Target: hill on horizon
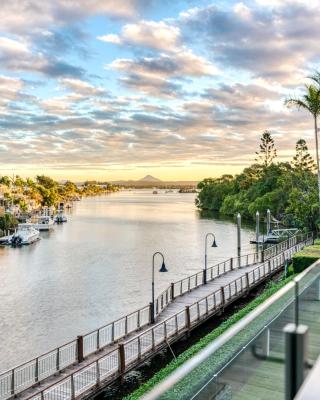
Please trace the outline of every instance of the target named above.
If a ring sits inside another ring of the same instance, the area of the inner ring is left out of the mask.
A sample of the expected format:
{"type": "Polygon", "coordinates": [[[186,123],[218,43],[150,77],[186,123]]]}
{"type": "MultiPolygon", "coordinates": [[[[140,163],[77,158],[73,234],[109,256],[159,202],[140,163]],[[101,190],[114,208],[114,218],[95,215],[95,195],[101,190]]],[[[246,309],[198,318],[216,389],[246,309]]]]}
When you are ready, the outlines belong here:
{"type": "Polygon", "coordinates": [[[162,182],[161,180],[150,175],[146,175],[145,177],[137,181],[140,182],[162,182]]]}

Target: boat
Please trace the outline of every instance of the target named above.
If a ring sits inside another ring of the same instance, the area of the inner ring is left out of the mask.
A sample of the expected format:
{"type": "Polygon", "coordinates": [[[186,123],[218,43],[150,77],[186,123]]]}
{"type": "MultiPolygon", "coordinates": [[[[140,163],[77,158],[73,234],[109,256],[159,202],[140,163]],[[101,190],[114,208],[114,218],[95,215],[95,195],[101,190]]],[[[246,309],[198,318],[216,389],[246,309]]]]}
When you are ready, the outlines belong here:
{"type": "Polygon", "coordinates": [[[56,224],[60,224],[66,222],[67,222],[67,218],[66,217],[62,212],[63,211],[59,211],[57,215],[55,216],[54,221],[56,224]]]}
{"type": "Polygon", "coordinates": [[[33,224],[28,223],[24,223],[22,224],[18,224],[17,230],[16,231],[12,236],[10,239],[10,244],[15,246],[22,245],[27,245],[32,243],[40,239],[40,234],[39,230],[35,229],[33,225],[33,224]]]}
{"type": "Polygon", "coordinates": [[[265,235],[260,235],[258,239],[258,240],[255,238],[251,240],[250,239],[250,243],[256,244],[271,243],[271,244],[278,243],[291,237],[299,233],[299,229],[294,228],[290,228],[288,229],[276,229],[272,230],[269,234],[265,235]]]}
{"type": "Polygon", "coordinates": [[[48,215],[41,215],[30,221],[32,224],[34,228],[40,231],[48,231],[54,228],[54,222],[52,218],[48,215]]]}
{"type": "Polygon", "coordinates": [[[153,190],[152,194],[153,193],[154,194],[158,194],[158,191],[157,190],[153,190]]]}

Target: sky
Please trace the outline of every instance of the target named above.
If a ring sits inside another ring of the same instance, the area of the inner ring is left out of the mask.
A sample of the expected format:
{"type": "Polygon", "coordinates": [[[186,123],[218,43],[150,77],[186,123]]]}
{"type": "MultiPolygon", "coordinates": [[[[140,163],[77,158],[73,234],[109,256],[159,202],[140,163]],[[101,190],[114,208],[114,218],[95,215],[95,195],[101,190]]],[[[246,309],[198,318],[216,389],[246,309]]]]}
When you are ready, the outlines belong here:
{"type": "Polygon", "coordinates": [[[292,158],[296,141],[303,136],[313,153],[314,147],[313,121],[306,112],[286,108],[283,100],[289,96],[299,96],[308,77],[319,68],[320,0],[254,0],[248,1],[166,0],[0,0],[0,175],[16,173],[26,177],[43,173],[59,179],[100,179],[104,180],[137,179],[149,174],[164,180],[198,180],[227,173],[235,174],[254,161],[260,137],[264,130],[269,130],[274,137],[280,160],[288,161],[292,158]]]}

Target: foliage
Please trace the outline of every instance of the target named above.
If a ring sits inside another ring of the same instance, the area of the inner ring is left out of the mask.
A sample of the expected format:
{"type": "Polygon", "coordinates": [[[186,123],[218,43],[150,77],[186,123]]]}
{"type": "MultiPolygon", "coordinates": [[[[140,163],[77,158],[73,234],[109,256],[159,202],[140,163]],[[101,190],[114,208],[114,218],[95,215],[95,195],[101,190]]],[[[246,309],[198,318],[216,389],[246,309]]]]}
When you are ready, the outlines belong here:
{"type": "Polygon", "coordinates": [[[2,176],[0,179],[0,184],[7,185],[9,193],[3,193],[8,203],[18,204],[22,211],[27,211],[28,207],[27,200],[34,200],[38,205],[45,206],[55,206],[62,201],[69,201],[79,197],[79,196],[96,195],[102,193],[116,191],[118,188],[108,183],[98,184],[100,183],[94,181],[85,183],[82,187],[78,187],[75,183],[68,181],[62,184],[47,176],[43,175],[38,175],[35,181],[30,178],[24,179],[18,176],[12,179],[7,176],[2,176]]]}
{"type": "Polygon", "coordinates": [[[242,318],[248,314],[286,284],[293,279],[294,275],[277,283],[271,282],[263,293],[246,306],[223,322],[219,326],[181,354],[158,372],[148,381],[142,385],[133,393],[127,396],[124,400],[135,400],[139,399],[148,392],[156,385],[169,376],[174,371],[183,364],[202,350],[209,344],[216,339],[228,329],[242,318]]]}
{"type": "Polygon", "coordinates": [[[0,230],[5,231],[10,230],[8,229],[13,229],[17,224],[18,223],[14,216],[8,213],[6,213],[2,216],[0,216],[0,230]]]}
{"type": "Polygon", "coordinates": [[[305,139],[301,139],[297,141],[296,146],[296,154],[293,158],[293,162],[292,163],[294,168],[299,169],[303,171],[313,171],[316,169],[316,165],[312,157],[308,151],[308,148],[305,139]]]}
{"type": "Polygon", "coordinates": [[[320,258],[320,244],[315,244],[317,245],[309,246],[307,247],[297,253],[294,254],[292,259],[293,269],[295,273],[299,273],[301,272],[312,264],[320,258]]]}
{"type": "Polygon", "coordinates": [[[261,139],[260,148],[259,152],[255,152],[257,156],[256,161],[261,163],[263,168],[265,168],[271,165],[273,161],[277,154],[276,148],[275,147],[274,140],[271,136],[270,132],[269,131],[265,131],[262,136],[261,139]]]}
{"type": "MultiPolygon", "coordinates": [[[[271,210],[273,216],[280,220],[286,225],[317,232],[319,220],[319,205],[317,195],[317,179],[314,173],[314,163],[308,152],[307,146],[304,140],[297,141],[296,153],[292,163],[286,162],[274,163],[275,149],[273,139],[265,132],[262,136],[262,142],[268,141],[270,149],[260,153],[264,158],[260,160],[262,164],[254,164],[244,169],[242,173],[234,177],[229,175],[216,179],[206,179],[198,184],[200,191],[196,200],[196,205],[203,210],[213,210],[225,215],[235,216],[239,211],[244,218],[254,219],[257,210],[262,215],[266,214],[267,208],[271,210]]],[[[266,149],[263,144],[262,149],[266,149]]]]}

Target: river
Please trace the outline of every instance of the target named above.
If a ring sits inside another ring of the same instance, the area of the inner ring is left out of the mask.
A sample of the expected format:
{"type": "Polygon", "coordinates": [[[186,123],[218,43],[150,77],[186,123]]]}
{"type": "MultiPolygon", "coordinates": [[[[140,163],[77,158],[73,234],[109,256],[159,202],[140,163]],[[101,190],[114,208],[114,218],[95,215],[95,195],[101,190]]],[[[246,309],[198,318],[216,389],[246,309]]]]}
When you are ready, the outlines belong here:
{"type": "MultiPolygon", "coordinates": [[[[166,193],[161,190],[158,195],[153,195],[151,190],[135,190],[84,199],[74,204],[66,224],[56,226],[53,232],[40,234],[42,238],[39,242],[20,248],[0,247],[0,372],[8,369],[100,326],[149,303],[151,295],[151,278],[152,256],[155,251],[163,251],[168,272],[156,275],[155,287],[158,294],[170,283],[202,269],[204,260],[204,238],[207,231],[216,234],[217,248],[208,247],[208,266],[236,255],[236,225],[232,222],[215,219],[200,218],[194,204],[195,194],[166,193]]],[[[253,251],[253,246],[248,244],[253,231],[246,227],[242,231],[243,254],[253,251]]],[[[158,271],[161,259],[156,259],[158,271]]]]}

